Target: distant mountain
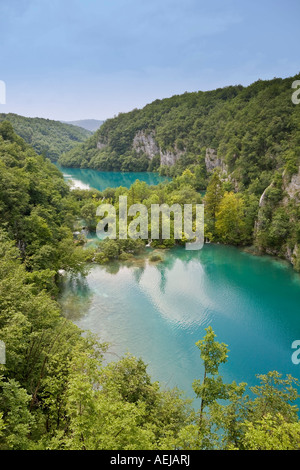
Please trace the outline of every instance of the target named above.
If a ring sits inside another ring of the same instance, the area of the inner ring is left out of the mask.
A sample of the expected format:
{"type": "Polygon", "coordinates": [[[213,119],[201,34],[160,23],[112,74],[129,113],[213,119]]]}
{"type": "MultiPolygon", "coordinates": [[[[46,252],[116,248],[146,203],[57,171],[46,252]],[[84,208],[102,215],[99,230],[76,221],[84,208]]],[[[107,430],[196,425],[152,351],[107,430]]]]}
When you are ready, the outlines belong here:
{"type": "Polygon", "coordinates": [[[0,116],[0,122],[5,121],[9,121],[12,125],[16,134],[22,137],[26,143],[30,144],[38,154],[43,154],[52,161],[57,161],[63,152],[69,151],[75,146],[85,141],[88,137],[92,136],[92,132],[81,127],[79,127],[58,121],[41,118],[30,118],[11,113],[7,114],[2,113],[0,116]]]}
{"type": "Polygon", "coordinates": [[[94,132],[102,125],[104,121],[100,120],[92,119],[84,119],[86,120],[68,121],[61,121],[72,125],[73,125],[81,127],[92,132],[94,132]]]}

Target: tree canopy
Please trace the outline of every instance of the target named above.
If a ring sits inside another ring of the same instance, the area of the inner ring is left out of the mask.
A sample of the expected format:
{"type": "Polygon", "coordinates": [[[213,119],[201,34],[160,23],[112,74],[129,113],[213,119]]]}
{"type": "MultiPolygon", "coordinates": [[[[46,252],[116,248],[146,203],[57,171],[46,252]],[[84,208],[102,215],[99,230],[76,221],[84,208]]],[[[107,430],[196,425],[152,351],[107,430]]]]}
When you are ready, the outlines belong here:
{"type": "Polygon", "coordinates": [[[77,126],[48,119],[38,118],[30,118],[11,113],[5,114],[0,112],[0,122],[7,121],[11,123],[16,133],[23,138],[25,142],[31,145],[34,149],[36,153],[43,155],[48,158],[53,162],[57,161],[63,152],[69,151],[92,135],[92,132],[77,126]]]}

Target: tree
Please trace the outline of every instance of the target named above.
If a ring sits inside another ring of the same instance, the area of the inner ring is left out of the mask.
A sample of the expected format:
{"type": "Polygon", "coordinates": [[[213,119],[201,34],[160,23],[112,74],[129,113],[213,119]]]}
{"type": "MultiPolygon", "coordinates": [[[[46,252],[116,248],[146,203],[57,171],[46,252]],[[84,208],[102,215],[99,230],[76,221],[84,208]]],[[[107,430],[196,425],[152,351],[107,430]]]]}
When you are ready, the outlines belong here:
{"type": "Polygon", "coordinates": [[[300,450],[300,422],[291,423],[287,422],[279,412],[276,416],[269,414],[264,415],[261,419],[255,422],[247,421],[245,423],[245,434],[243,440],[244,450],[274,450],[278,451],[283,450],[285,451],[290,450],[300,450]]]}
{"type": "Polygon", "coordinates": [[[245,211],[245,208],[243,200],[240,194],[236,194],[232,192],[225,192],[224,196],[220,202],[215,216],[216,216],[215,228],[218,239],[224,243],[232,244],[236,245],[237,244],[243,243],[246,238],[245,211]]]}
{"type": "Polygon", "coordinates": [[[219,366],[227,361],[227,344],[215,342],[215,334],[211,327],[207,327],[205,337],[196,343],[201,352],[201,357],[204,363],[204,376],[202,381],[196,379],[193,384],[193,389],[200,400],[200,405],[197,436],[195,430],[196,424],[182,429],[179,438],[188,448],[195,449],[212,448],[241,450],[248,449],[299,449],[299,427],[298,408],[293,404],[299,395],[296,387],[300,382],[289,375],[285,378],[276,371],[271,371],[264,375],[258,375],[259,384],[249,388],[253,396],[245,395],[247,383],[237,383],[225,384],[219,374],[219,366]],[[205,408],[209,408],[209,412],[204,413],[205,408]]]}
{"type": "Polygon", "coordinates": [[[0,449],[5,450],[28,450],[35,447],[30,438],[30,433],[33,429],[35,424],[35,419],[29,410],[29,403],[31,398],[25,389],[21,387],[17,381],[13,379],[6,380],[1,377],[0,382],[0,388],[1,392],[0,399],[0,407],[2,414],[2,438],[0,434],[0,449]]]}
{"type": "Polygon", "coordinates": [[[226,344],[215,341],[216,336],[211,326],[205,329],[207,333],[202,340],[198,341],[196,345],[200,350],[200,356],[204,364],[204,376],[202,382],[198,379],[193,382],[193,388],[198,398],[201,398],[199,425],[200,431],[202,426],[204,408],[210,405],[216,400],[220,398],[226,398],[226,386],[218,373],[220,364],[225,363],[227,360],[228,349],[226,344]]]}
{"type": "Polygon", "coordinates": [[[210,179],[204,199],[205,215],[205,221],[207,226],[207,230],[209,238],[213,238],[215,233],[215,227],[216,217],[224,192],[221,179],[218,171],[215,171],[212,175],[210,179]]]}
{"type": "Polygon", "coordinates": [[[96,218],[96,205],[92,202],[87,202],[81,209],[81,215],[85,222],[87,226],[90,230],[95,231],[97,223],[96,218]]]}

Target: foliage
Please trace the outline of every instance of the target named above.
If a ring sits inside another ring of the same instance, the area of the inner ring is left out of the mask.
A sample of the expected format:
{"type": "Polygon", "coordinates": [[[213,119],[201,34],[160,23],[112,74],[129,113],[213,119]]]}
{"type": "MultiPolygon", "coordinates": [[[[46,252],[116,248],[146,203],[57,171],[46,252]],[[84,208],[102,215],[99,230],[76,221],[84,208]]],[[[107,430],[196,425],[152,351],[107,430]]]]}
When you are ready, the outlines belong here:
{"type": "Polygon", "coordinates": [[[10,122],[12,125],[16,134],[23,138],[25,142],[31,145],[37,154],[40,154],[49,159],[53,162],[58,160],[58,159],[63,152],[70,150],[81,142],[85,141],[92,133],[89,131],[80,127],[52,120],[40,118],[30,118],[11,113],[7,114],[2,113],[0,116],[0,123],[4,121],[10,122]]]}
{"type": "Polygon", "coordinates": [[[57,168],[41,155],[37,155],[20,137],[15,134],[10,123],[5,121],[0,126],[0,227],[6,230],[10,238],[15,241],[20,250],[20,255],[29,271],[42,270],[50,270],[56,273],[60,268],[74,272],[80,272],[85,269],[82,251],[75,246],[72,231],[78,208],[74,200],[70,195],[70,190],[57,168]]]}
{"type": "Polygon", "coordinates": [[[276,371],[260,377],[260,384],[252,388],[254,399],[244,395],[246,384],[225,384],[219,374],[219,366],[227,360],[228,352],[227,346],[216,341],[214,331],[209,327],[203,340],[197,342],[204,365],[204,381],[196,380],[193,385],[196,395],[201,398],[201,406],[198,412],[191,407],[191,402],[178,390],[161,390],[159,384],[151,380],[145,362],[129,354],[114,362],[103,365],[103,357],[108,347],[90,334],[83,335],[75,325],[61,316],[58,305],[45,290],[37,291],[18,254],[18,250],[6,235],[2,233],[0,267],[0,338],[6,345],[6,364],[1,366],[0,389],[0,450],[58,449],[63,450],[100,450],[233,449],[299,449],[299,424],[296,407],[291,404],[299,396],[294,386],[296,380],[289,376],[284,380],[276,371]]]}
{"type": "Polygon", "coordinates": [[[143,132],[145,136],[152,135],[161,153],[168,151],[172,153],[179,151],[184,152],[171,167],[165,166],[160,169],[162,173],[177,177],[188,167],[197,174],[198,182],[204,188],[207,181],[207,170],[205,166],[205,149],[210,148],[215,149],[227,165],[229,172],[241,187],[248,187],[255,181],[270,181],[274,172],[280,167],[286,166],[287,170],[293,172],[299,162],[299,153],[295,148],[299,148],[299,109],[291,102],[291,85],[299,76],[286,79],[260,80],[246,87],[240,85],[204,92],[186,93],[155,101],[140,109],[136,109],[128,113],[121,113],[116,117],[105,121],[95,134],[86,141],[65,154],[61,159],[61,163],[68,166],[87,167],[103,170],[134,171],[157,169],[158,154],[153,156],[156,162],[147,159],[144,153],[133,147],[133,140],[138,132],[143,132]]]}
{"type": "MultiPolygon", "coordinates": [[[[73,152],[74,162],[116,169],[146,168],[146,158],[131,152],[130,147],[136,131],[144,126],[156,132],[156,139],[163,150],[187,148],[187,152],[174,166],[173,181],[153,187],[137,180],[130,188],[107,189],[103,192],[70,190],[59,171],[42,155],[37,155],[14,130],[10,123],[5,121],[0,126],[0,337],[6,347],[6,363],[0,367],[0,450],[50,449],[73,450],[219,449],[226,450],[299,450],[300,440],[298,410],[294,403],[298,399],[297,380],[290,376],[284,378],[277,370],[257,377],[259,383],[246,394],[247,383],[225,383],[218,369],[228,360],[228,345],[218,342],[211,327],[206,328],[206,335],[197,344],[203,364],[203,377],[194,381],[193,388],[201,405],[197,411],[178,389],[161,390],[158,382],[153,382],[143,361],[129,354],[105,365],[103,359],[108,346],[62,317],[56,298],[59,286],[57,273],[62,269],[73,275],[86,272],[86,261],[91,258],[100,263],[129,257],[143,250],[145,241],[139,239],[115,240],[104,239],[93,252],[78,246],[72,232],[81,217],[91,230],[97,225],[96,208],[99,204],[110,202],[119,210],[118,196],[126,193],[129,204],[143,203],[148,209],[153,204],[182,204],[202,202],[199,190],[205,185],[206,236],[209,240],[240,245],[255,242],[260,249],[282,253],[300,243],[299,205],[294,199],[283,205],[285,189],[298,164],[296,147],[299,143],[297,112],[284,101],[286,81],[277,79],[270,82],[258,82],[246,88],[238,86],[212,92],[188,94],[154,102],[144,108],[108,121],[82,148],[85,160],[78,160],[77,150],[73,152]],[[225,155],[231,178],[218,171],[209,176],[205,170],[203,149],[207,146],[218,148],[225,155]],[[107,142],[107,148],[94,150],[99,137],[107,142]],[[262,188],[265,195],[259,203],[262,188]]],[[[175,243],[172,224],[170,240],[155,240],[162,247],[168,247],[175,243]]],[[[157,169],[159,161],[156,157],[150,169],[157,169]]],[[[300,257],[295,253],[295,265],[300,267],[300,257]]]]}
{"type": "Polygon", "coordinates": [[[286,190],[293,176],[299,171],[300,159],[300,108],[291,102],[291,85],[300,75],[284,79],[260,80],[246,87],[238,85],[205,92],[186,93],[155,101],[146,106],[107,120],[91,138],[63,155],[61,162],[66,165],[94,168],[102,170],[134,171],[141,170],[158,171],[163,175],[173,176],[174,184],[182,182],[181,201],[189,186],[197,191],[206,190],[205,205],[206,240],[237,245],[252,245],[258,253],[266,253],[286,258],[293,263],[295,269],[300,270],[299,195],[289,196],[286,190]],[[149,159],[133,143],[135,136],[140,132],[153,138],[159,151],[149,159]],[[177,155],[172,165],[157,165],[164,151],[177,155]],[[217,158],[211,168],[206,159],[208,149],[213,149],[217,158]]]}

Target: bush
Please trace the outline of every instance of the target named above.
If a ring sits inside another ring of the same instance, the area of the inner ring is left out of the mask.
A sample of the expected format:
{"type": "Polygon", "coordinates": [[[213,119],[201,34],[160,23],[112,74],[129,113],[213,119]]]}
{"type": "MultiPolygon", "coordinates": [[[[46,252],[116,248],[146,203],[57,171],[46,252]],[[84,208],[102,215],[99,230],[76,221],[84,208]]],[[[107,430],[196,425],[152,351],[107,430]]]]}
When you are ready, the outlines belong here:
{"type": "Polygon", "coordinates": [[[150,261],[155,262],[159,262],[163,261],[163,258],[158,254],[154,254],[156,253],[152,254],[149,258],[150,261]]]}

